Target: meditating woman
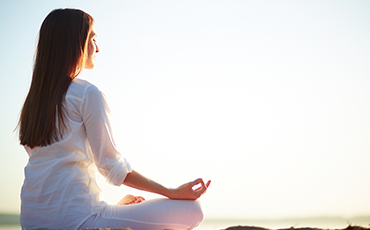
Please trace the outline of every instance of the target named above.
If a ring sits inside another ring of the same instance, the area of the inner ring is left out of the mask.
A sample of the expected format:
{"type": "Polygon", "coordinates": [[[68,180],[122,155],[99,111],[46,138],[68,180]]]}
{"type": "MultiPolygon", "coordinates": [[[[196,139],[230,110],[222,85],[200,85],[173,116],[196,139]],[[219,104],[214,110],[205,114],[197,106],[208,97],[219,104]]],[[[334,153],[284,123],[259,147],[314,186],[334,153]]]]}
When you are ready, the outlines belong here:
{"type": "Polygon", "coordinates": [[[168,188],[147,178],[135,171],[121,154],[117,150],[112,137],[109,115],[110,112],[104,94],[94,85],[77,77],[83,69],[93,69],[95,64],[95,56],[100,51],[95,41],[94,19],[88,14],[78,9],[58,9],[53,11],[45,18],[40,29],[31,85],[20,116],[19,127],[20,142],[25,148],[30,158],[25,169],[25,178],[21,193],[21,214],[20,221],[23,229],[45,228],[50,229],[118,228],[128,227],[135,230],[158,229],[193,229],[203,221],[203,213],[198,198],[205,193],[211,181],[204,183],[202,179],[198,179],[173,189],[168,188]],[[98,170],[109,183],[118,186],[122,184],[138,189],[162,195],[168,198],[145,201],[143,197],[126,196],[116,205],[110,205],[99,199],[101,190],[97,185],[95,174],[98,170]],[[194,185],[199,185],[197,189],[193,189],[194,185]]]}

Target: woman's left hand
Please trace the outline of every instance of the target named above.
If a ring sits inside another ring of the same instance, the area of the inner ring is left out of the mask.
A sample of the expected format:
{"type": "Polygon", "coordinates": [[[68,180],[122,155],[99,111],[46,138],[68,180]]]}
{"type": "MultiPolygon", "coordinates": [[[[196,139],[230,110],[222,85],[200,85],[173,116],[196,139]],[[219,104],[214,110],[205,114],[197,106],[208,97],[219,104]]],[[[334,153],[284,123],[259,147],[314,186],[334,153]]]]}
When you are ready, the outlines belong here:
{"type": "Polygon", "coordinates": [[[140,196],[126,195],[125,197],[120,200],[117,204],[118,205],[127,205],[140,203],[146,200],[144,198],[140,196]]]}

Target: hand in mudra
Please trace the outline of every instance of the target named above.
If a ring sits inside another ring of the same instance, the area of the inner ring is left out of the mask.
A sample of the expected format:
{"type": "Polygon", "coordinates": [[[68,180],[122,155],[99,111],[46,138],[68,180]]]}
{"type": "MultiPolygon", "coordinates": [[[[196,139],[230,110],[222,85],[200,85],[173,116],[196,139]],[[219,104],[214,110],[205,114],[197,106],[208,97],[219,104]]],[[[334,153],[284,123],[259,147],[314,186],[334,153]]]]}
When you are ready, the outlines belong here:
{"type": "Polygon", "coordinates": [[[208,181],[205,185],[203,179],[197,179],[197,180],[184,184],[175,189],[173,189],[173,195],[168,198],[173,199],[193,200],[199,199],[198,198],[206,192],[211,182],[212,181],[208,181]],[[199,186],[199,187],[194,189],[195,186],[199,186]]]}
{"type": "Polygon", "coordinates": [[[120,200],[117,204],[118,205],[124,205],[137,204],[142,202],[146,200],[144,198],[140,196],[126,195],[125,197],[120,200]]]}

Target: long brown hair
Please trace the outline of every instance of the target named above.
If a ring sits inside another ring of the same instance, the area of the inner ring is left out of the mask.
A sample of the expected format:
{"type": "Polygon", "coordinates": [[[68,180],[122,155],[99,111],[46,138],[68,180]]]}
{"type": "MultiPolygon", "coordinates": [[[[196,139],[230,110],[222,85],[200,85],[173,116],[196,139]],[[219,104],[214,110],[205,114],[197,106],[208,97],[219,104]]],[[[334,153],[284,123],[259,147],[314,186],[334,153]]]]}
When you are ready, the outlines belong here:
{"type": "Polygon", "coordinates": [[[20,144],[28,146],[32,148],[36,146],[47,146],[59,140],[68,128],[65,122],[65,109],[63,105],[64,98],[69,86],[72,81],[81,71],[83,67],[84,55],[87,44],[87,39],[94,21],[90,15],[78,9],[55,9],[45,19],[42,24],[39,33],[39,38],[36,52],[31,85],[21,112],[19,123],[20,128],[19,132],[20,144]]]}

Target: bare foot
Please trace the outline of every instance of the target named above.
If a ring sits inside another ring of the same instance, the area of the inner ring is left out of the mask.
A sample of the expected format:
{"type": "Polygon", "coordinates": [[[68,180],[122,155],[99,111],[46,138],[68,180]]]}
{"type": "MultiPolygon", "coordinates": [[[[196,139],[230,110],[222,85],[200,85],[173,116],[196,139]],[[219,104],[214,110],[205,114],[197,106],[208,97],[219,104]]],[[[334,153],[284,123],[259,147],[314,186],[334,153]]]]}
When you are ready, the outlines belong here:
{"type": "Polygon", "coordinates": [[[127,205],[140,203],[146,200],[143,197],[139,196],[135,197],[137,196],[129,195],[127,195],[121,199],[117,204],[118,205],[127,205]]]}

